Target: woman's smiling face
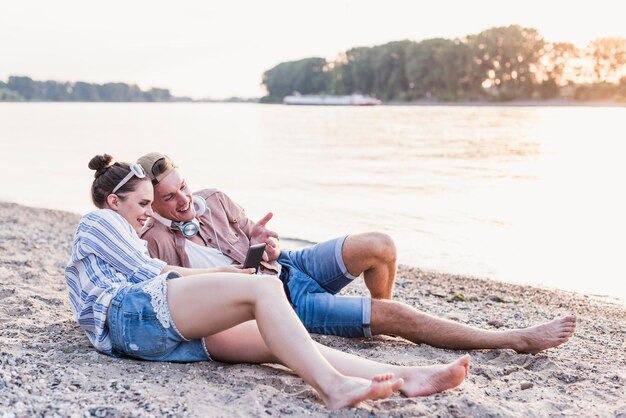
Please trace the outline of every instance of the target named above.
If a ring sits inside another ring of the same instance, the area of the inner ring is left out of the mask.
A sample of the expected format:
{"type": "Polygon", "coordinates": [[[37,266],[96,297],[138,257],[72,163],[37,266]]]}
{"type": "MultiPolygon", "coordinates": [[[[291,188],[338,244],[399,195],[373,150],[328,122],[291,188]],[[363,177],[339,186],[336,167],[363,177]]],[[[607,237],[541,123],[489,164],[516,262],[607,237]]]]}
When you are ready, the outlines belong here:
{"type": "Polygon", "coordinates": [[[148,218],[152,216],[153,212],[151,205],[154,197],[153,187],[150,181],[139,181],[134,191],[130,192],[118,197],[117,201],[113,204],[109,204],[109,207],[117,212],[126,219],[137,233],[139,234],[148,218]]]}

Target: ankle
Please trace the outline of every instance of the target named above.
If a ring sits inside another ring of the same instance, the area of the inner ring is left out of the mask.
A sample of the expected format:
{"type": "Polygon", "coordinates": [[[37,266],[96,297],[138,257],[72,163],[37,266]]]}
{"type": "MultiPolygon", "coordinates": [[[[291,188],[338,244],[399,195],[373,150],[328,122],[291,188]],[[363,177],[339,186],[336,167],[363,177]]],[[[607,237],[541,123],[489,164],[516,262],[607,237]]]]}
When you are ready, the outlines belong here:
{"type": "Polygon", "coordinates": [[[521,329],[511,330],[505,331],[507,344],[504,348],[512,349],[517,351],[522,350],[527,346],[527,342],[524,338],[524,331],[521,329]]]}
{"type": "Polygon", "coordinates": [[[338,372],[319,378],[315,379],[315,382],[311,383],[312,386],[315,387],[319,394],[323,399],[328,399],[334,396],[341,386],[346,383],[347,377],[343,375],[338,372]]]}

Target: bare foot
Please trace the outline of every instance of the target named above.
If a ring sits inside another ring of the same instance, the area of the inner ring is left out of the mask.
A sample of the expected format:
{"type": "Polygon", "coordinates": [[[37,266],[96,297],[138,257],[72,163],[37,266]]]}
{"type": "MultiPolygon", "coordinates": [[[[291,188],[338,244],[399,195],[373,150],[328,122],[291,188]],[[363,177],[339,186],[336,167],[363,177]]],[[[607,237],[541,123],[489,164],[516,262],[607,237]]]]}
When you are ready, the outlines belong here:
{"type": "Polygon", "coordinates": [[[405,381],[404,385],[400,390],[406,397],[425,396],[456,387],[462,383],[468,374],[470,365],[470,355],[466,354],[452,363],[446,365],[442,365],[422,367],[410,367],[402,376],[405,381]]]}
{"type": "Polygon", "coordinates": [[[322,395],[323,401],[330,410],[334,410],[349,406],[356,407],[362,401],[372,399],[381,399],[389,397],[395,391],[399,390],[405,382],[400,378],[394,378],[394,373],[389,373],[375,376],[371,381],[360,378],[347,377],[328,393],[327,396],[322,395]]]}
{"type": "Polygon", "coordinates": [[[574,333],[576,325],[576,316],[567,316],[543,324],[519,330],[512,331],[517,334],[518,341],[514,344],[512,348],[519,353],[525,353],[536,354],[546,349],[556,347],[568,341],[574,333]]]}

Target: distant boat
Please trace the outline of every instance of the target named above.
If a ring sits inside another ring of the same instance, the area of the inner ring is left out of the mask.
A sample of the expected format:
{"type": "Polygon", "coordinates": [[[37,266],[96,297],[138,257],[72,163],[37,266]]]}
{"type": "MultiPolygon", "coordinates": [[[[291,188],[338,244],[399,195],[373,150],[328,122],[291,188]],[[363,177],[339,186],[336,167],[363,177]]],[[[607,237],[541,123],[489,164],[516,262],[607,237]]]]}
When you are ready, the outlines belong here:
{"type": "Polygon", "coordinates": [[[317,105],[340,106],[369,106],[381,104],[381,101],[367,95],[357,94],[338,96],[340,95],[302,95],[297,92],[292,95],[284,97],[283,103],[289,105],[317,105]]]}

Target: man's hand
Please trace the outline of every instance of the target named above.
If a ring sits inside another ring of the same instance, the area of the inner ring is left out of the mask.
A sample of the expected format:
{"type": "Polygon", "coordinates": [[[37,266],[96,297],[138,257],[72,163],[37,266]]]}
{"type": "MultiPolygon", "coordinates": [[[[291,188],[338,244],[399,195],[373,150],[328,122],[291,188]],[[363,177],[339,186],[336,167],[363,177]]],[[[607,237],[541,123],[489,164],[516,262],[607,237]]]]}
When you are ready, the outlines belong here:
{"type": "Polygon", "coordinates": [[[280,250],[279,243],[278,239],[274,238],[275,237],[270,237],[267,243],[263,256],[263,261],[270,261],[277,260],[280,254],[280,250]]]}
{"type": "Polygon", "coordinates": [[[266,243],[266,248],[263,257],[263,261],[272,261],[277,259],[280,253],[280,251],[278,239],[279,237],[277,233],[266,228],[266,225],[273,216],[271,212],[267,214],[252,227],[250,237],[250,244],[266,243]]]}

